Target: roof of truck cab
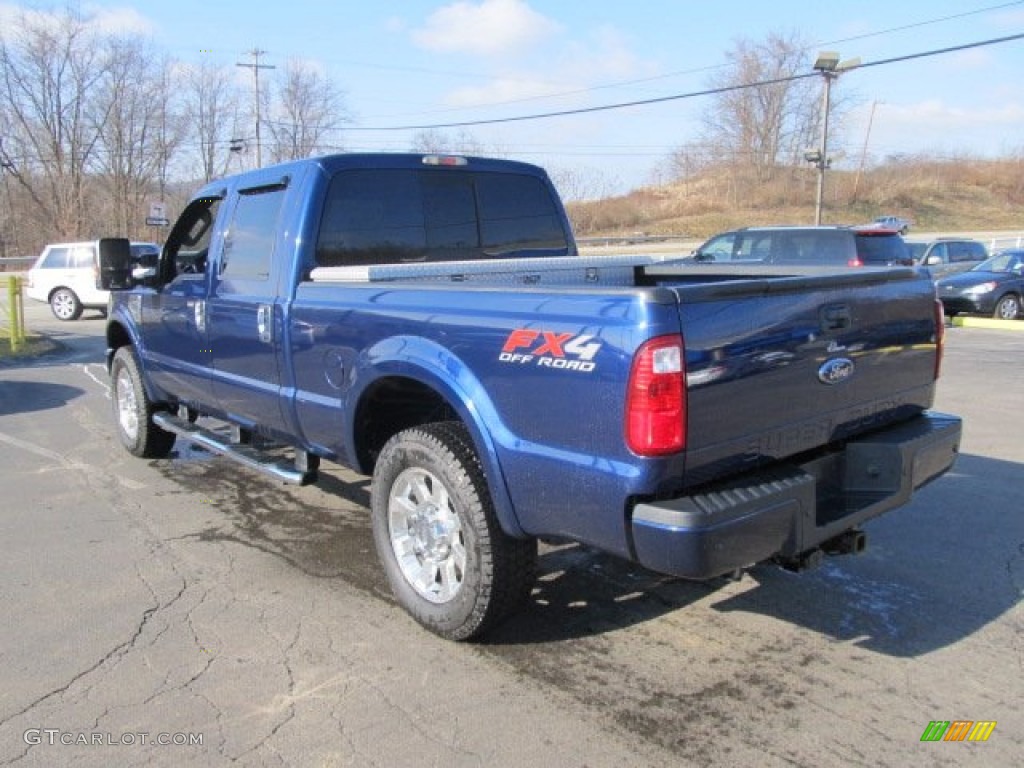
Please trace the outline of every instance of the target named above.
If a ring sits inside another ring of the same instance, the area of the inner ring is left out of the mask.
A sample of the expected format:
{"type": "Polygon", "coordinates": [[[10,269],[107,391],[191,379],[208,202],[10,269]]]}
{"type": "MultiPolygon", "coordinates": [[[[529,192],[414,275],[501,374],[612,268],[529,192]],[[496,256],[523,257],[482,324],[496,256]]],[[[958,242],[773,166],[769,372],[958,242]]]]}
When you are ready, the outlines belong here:
{"type": "Polygon", "coordinates": [[[516,173],[548,179],[545,169],[538,166],[513,160],[433,153],[341,153],[313,157],[267,166],[212,180],[196,191],[191,199],[196,200],[206,197],[223,198],[228,190],[272,186],[278,183],[287,183],[288,178],[302,173],[315,166],[331,177],[340,170],[381,169],[415,169],[420,168],[435,169],[439,172],[474,171],[516,173]],[[427,162],[428,158],[457,158],[466,162],[456,165],[432,164],[427,162]]]}

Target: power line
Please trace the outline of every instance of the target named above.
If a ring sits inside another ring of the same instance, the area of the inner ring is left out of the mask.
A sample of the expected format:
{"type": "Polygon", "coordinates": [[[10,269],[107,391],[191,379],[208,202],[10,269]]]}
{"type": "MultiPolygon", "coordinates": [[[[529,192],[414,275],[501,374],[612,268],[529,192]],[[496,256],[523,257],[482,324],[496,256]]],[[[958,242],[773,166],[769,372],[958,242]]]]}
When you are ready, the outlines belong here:
{"type": "MultiPolygon", "coordinates": [[[[466,107],[458,107],[403,114],[440,114],[482,108],[487,108],[539,101],[638,85],[676,77],[713,71],[729,65],[718,64],[671,72],[642,78],[626,80],[528,97],[489,102],[466,107]]],[[[920,21],[840,39],[820,42],[803,49],[806,52],[846,43],[960,19],[1024,4],[1024,0],[1014,1],[941,17],[920,21]]],[[[388,65],[354,64],[370,68],[391,69],[388,65]]],[[[512,82],[535,82],[513,77],[512,82]]],[[[400,114],[384,117],[400,117],[400,114]]],[[[434,72],[439,75],[448,73],[434,72]]]]}
{"type": "MultiPolygon", "coordinates": [[[[577,115],[650,105],[773,85],[821,76],[818,71],[729,86],[719,87],[666,96],[582,108],[508,117],[434,124],[365,127],[361,126],[348,126],[347,131],[388,131],[425,130],[499,124],[577,115]]],[[[1014,35],[869,62],[861,63],[858,68],[880,66],[1024,39],[1024,33],[1014,35]]]]}

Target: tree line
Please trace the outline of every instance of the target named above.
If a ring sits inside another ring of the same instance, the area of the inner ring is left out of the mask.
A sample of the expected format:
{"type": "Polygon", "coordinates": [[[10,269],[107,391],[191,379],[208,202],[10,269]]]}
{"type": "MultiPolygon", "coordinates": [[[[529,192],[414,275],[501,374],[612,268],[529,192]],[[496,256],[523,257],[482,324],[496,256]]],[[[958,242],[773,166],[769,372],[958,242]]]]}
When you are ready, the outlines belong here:
{"type": "MultiPolygon", "coordinates": [[[[143,223],[149,201],[173,199],[181,182],[206,181],[242,167],[253,149],[257,92],[240,81],[237,67],[182,63],[160,53],[150,42],[122,33],[104,33],[88,18],[69,10],[54,14],[23,12],[0,35],[0,160],[6,216],[0,222],[0,255],[32,254],[46,241],[86,239],[113,232],[140,239],[154,239],[143,223]]],[[[350,120],[343,92],[316,68],[293,59],[262,77],[259,93],[264,162],[279,162],[325,151],[328,135],[337,149],[336,131],[350,120]]]]}
{"type": "MultiPolygon", "coordinates": [[[[117,234],[139,239],[161,239],[144,222],[150,201],[168,201],[173,212],[197,184],[253,165],[258,124],[264,165],[342,149],[339,130],[352,120],[343,92],[332,80],[307,63],[294,59],[275,69],[260,65],[259,50],[236,66],[182,63],[158,51],[151,42],[126,33],[104,32],[88,17],[69,9],[58,13],[22,12],[0,35],[0,198],[6,202],[0,224],[0,256],[37,253],[44,243],[117,234]],[[259,88],[246,83],[240,66],[259,78],[259,88]]],[[[679,147],[661,165],[657,177],[666,182],[699,176],[711,168],[723,168],[753,183],[770,182],[780,170],[800,166],[803,151],[817,143],[820,115],[818,80],[794,77],[808,70],[807,46],[797,33],[770,33],[762,41],[737,40],[707,84],[721,92],[707,99],[699,138],[679,147]],[[750,88],[736,86],[767,81],[771,84],[750,88]]],[[[583,200],[610,196],[615,183],[592,170],[555,167],[551,174],[566,200],[583,200]]],[[[411,151],[450,151],[502,155],[501,149],[489,151],[464,130],[455,134],[423,130],[411,139],[411,151]]],[[[830,133],[840,137],[844,101],[836,99],[830,133]]]]}

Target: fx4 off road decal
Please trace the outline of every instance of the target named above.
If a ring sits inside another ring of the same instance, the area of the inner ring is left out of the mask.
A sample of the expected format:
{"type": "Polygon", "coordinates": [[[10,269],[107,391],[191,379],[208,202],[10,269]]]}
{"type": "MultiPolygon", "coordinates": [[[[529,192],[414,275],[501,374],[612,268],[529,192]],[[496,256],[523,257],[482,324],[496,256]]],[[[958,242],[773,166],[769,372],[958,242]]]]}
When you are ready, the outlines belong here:
{"type": "Polygon", "coordinates": [[[518,329],[511,332],[506,339],[499,356],[500,362],[590,373],[597,367],[593,360],[602,345],[594,340],[594,336],[527,329],[518,329]]]}

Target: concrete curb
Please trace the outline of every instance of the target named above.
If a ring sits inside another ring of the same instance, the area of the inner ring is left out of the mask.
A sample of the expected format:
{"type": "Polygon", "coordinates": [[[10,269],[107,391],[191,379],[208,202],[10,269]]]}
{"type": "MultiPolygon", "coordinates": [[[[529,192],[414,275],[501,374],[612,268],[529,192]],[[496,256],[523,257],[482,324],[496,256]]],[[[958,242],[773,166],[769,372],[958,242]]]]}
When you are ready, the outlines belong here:
{"type": "Polygon", "coordinates": [[[1020,320],[1001,320],[989,318],[971,317],[955,316],[952,321],[952,325],[960,327],[968,327],[1018,331],[1024,331],[1024,321],[1020,320]]]}

